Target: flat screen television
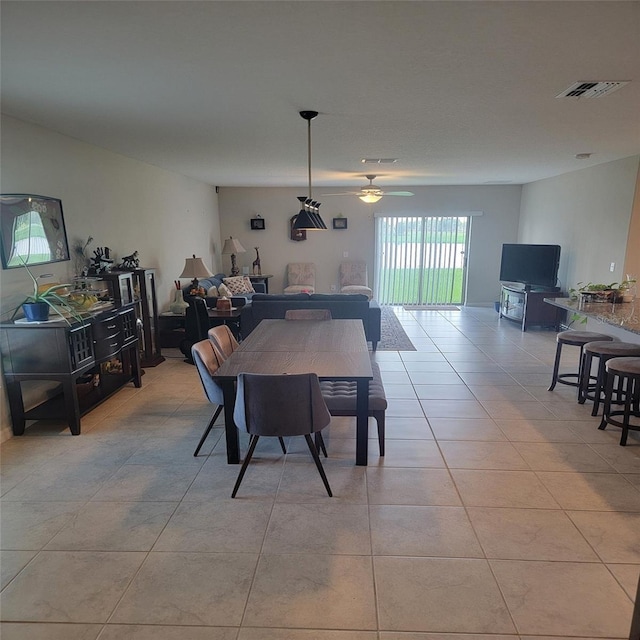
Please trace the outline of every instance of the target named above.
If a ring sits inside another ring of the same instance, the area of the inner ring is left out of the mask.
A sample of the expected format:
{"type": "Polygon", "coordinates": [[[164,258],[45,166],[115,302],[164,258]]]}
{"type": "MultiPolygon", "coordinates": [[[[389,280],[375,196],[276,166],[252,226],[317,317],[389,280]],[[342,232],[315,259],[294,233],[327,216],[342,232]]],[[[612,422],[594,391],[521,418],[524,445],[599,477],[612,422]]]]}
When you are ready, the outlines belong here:
{"type": "Polygon", "coordinates": [[[527,287],[556,288],[561,247],[557,245],[529,244],[503,244],[500,274],[500,281],[506,282],[521,283],[527,287]]]}

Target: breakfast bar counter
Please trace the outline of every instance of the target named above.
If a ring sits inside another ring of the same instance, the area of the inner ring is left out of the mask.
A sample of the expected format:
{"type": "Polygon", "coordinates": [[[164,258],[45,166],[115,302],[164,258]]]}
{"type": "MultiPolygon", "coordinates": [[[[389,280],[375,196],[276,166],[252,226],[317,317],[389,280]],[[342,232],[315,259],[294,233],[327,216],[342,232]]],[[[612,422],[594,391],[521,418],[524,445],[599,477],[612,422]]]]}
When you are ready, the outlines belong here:
{"type": "Polygon", "coordinates": [[[622,334],[623,339],[633,342],[640,342],[640,306],[637,302],[621,303],[597,302],[585,303],[581,299],[563,298],[545,298],[544,302],[566,310],[572,314],[576,313],[587,318],[589,322],[608,325],[636,335],[632,336],[622,334]]]}

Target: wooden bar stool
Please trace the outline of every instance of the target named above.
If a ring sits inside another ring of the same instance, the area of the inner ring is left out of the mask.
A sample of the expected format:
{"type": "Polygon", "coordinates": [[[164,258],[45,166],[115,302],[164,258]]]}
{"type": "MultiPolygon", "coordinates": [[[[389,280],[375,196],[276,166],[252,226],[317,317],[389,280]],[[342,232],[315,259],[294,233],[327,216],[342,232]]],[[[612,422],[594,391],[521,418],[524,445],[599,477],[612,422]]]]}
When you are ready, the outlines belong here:
{"type": "Polygon", "coordinates": [[[622,357],[640,357],[640,344],[612,341],[596,341],[584,344],[581,384],[579,388],[579,396],[578,401],[581,405],[588,399],[594,402],[591,416],[596,416],[604,395],[605,366],[609,359],[622,357]],[[595,384],[590,386],[590,373],[594,356],[598,358],[598,365],[595,384]]]}
{"type": "Polygon", "coordinates": [[[605,392],[603,414],[602,420],[598,428],[604,430],[608,424],[620,427],[622,431],[620,445],[625,447],[629,430],[640,430],[640,420],[636,420],[632,425],[630,421],[632,417],[640,419],[640,357],[618,357],[609,359],[605,366],[605,392]],[[616,377],[618,381],[617,389],[623,400],[623,409],[611,411],[616,377]],[[621,415],[621,420],[616,417],[621,415]]]}
{"type": "Polygon", "coordinates": [[[552,378],[552,382],[548,390],[552,391],[558,383],[576,387],[580,387],[581,377],[581,369],[583,358],[583,348],[586,343],[597,341],[613,341],[613,337],[607,335],[594,332],[567,330],[558,333],[556,338],[557,344],[553,373],[552,378]],[[577,372],[559,374],[559,370],[563,345],[574,346],[578,346],[580,349],[577,372]]]}

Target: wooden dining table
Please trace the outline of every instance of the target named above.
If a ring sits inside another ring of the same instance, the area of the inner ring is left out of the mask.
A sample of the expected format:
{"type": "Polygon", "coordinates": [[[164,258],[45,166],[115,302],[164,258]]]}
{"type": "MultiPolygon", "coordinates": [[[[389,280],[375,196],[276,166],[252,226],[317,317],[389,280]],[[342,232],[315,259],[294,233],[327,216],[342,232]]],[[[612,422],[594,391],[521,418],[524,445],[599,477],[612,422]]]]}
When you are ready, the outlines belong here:
{"type": "Polygon", "coordinates": [[[316,373],[321,380],[355,381],[357,390],[356,411],[356,465],[368,465],[368,387],[373,375],[363,324],[360,319],[323,320],[276,320],[268,319],[261,322],[220,367],[214,376],[222,388],[224,399],[225,429],[228,464],[240,463],[239,433],[233,418],[235,399],[235,382],[239,373],[270,374],[283,374],[316,373]]]}

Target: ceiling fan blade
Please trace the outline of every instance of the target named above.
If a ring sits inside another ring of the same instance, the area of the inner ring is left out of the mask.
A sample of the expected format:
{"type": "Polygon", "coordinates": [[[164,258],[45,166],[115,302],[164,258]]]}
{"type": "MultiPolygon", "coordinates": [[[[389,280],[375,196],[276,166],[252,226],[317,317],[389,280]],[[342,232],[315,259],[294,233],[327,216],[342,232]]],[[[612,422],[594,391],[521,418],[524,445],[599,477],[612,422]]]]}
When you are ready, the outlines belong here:
{"type": "Polygon", "coordinates": [[[383,196],[412,196],[415,194],[414,193],[406,191],[385,191],[383,196]]]}
{"type": "Polygon", "coordinates": [[[361,195],[361,192],[357,192],[353,192],[330,193],[322,193],[321,195],[322,197],[327,196],[334,196],[357,195],[361,195]]]}

